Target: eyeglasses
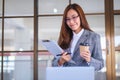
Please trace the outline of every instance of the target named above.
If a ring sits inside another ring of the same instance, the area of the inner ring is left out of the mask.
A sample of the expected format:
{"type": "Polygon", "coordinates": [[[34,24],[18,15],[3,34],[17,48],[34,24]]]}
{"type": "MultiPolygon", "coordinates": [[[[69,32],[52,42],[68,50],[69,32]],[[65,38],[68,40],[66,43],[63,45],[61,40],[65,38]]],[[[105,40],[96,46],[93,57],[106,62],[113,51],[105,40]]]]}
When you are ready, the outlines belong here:
{"type": "Polygon", "coordinates": [[[71,18],[66,18],[65,20],[66,22],[70,22],[71,20],[76,21],[79,16],[78,14],[78,16],[74,16],[71,18]]]}

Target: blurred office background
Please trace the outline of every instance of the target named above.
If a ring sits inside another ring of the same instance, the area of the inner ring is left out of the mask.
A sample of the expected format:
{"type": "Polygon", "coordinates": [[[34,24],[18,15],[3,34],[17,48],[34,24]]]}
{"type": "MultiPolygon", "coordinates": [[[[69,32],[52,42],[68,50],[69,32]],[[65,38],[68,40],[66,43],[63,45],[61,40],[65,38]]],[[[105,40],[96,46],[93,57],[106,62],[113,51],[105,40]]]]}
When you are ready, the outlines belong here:
{"type": "Polygon", "coordinates": [[[101,38],[102,54],[104,59],[104,63],[105,65],[103,69],[95,74],[95,80],[120,80],[120,22],[119,24],[120,18],[120,0],[0,0],[0,80],[45,80],[45,71],[46,67],[51,66],[51,62],[53,58],[53,57],[40,43],[41,39],[48,39],[57,41],[58,40],[59,32],[60,31],[63,12],[66,6],[71,3],[77,3],[81,5],[84,11],[91,29],[99,34],[100,34],[101,38]]]}

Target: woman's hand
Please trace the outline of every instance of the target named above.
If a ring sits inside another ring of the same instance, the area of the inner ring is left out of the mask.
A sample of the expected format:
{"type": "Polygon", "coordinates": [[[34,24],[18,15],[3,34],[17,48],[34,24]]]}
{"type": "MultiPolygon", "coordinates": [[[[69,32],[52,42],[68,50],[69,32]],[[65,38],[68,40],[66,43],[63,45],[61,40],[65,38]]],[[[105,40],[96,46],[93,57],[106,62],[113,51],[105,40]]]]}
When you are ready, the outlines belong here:
{"type": "Polygon", "coordinates": [[[88,62],[90,62],[91,58],[91,55],[89,50],[85,51],[84,51],[80,53],[80,56],[86,60],[88,62]]]}
{"type": "Polygon", "coordinates": [[[59,60],[59,62],[58,60],[59,65],[63,65],[66,61],[67,62],[71,60],[71,56],[66,52],[65,52],[63,53],[62,54],[62,55],[59,60]]]}

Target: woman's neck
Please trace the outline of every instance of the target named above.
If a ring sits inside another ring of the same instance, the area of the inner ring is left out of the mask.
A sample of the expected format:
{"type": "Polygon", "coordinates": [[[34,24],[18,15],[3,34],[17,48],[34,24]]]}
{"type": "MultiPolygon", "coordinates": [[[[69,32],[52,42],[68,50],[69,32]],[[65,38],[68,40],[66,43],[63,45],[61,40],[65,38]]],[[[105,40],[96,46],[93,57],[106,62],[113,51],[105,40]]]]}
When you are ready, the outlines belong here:
{"type": "Polygon", "coordinates": [[[78,29],[74,31],[77,35],[82,29],[80,26],[78,29]]]}

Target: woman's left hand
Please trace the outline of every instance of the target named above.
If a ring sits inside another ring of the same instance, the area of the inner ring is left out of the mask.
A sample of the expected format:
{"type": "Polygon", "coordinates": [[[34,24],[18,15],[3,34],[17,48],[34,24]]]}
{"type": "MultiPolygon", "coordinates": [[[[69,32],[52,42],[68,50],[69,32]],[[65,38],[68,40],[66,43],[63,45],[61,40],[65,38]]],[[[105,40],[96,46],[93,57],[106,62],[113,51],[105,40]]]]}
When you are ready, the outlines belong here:
{"type": "Polygon", "coordinates": [[[90,62],[91,58],[90,51],[88,50],[83,52],[82,53],[81,51],[80,56],[86,60],[88,62],[90,62]]]}

